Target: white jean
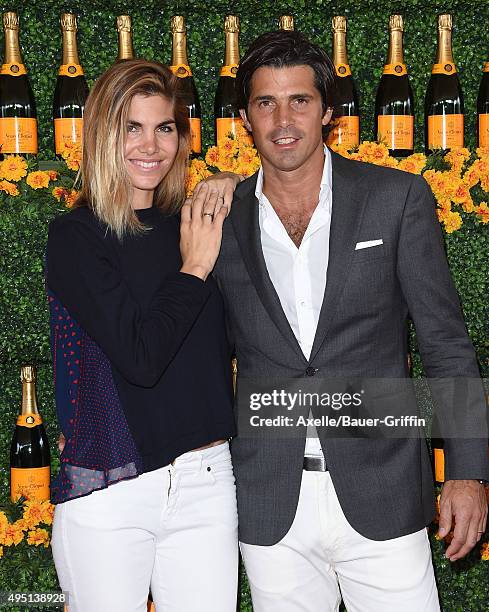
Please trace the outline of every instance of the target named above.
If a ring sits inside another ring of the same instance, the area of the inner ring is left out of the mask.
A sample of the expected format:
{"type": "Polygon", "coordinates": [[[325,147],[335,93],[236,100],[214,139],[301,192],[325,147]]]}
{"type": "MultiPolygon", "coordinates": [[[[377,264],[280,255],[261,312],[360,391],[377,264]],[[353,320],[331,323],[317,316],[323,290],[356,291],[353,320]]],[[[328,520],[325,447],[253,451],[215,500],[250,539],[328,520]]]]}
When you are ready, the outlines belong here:
{"type": "Polygon", "coordinates": [[[237,518],[235,484],[228,442],[204,450],[187,452],[170,465],[118,483],[84,497],[74,499],[56,506],[53,526],[52,549],[61,589],[69,593],[69,612],[146,612],[149,587],[158,612],[236,612],[238,565],[237,518]]]}
{"type": "Polygon", "coordinates": [[[297,511],[291,528],[282,540],[273,546],[261,546],[239,543],[250,585],[254,612],[337,612],[342,596],[348,612],[436,612],[440,610],[432,563],[430,547],[426,529],[401,537],[384,541],[375,541],[366,538],[353,529],[342,512],[329,472],[304,472],[297,511]]]}

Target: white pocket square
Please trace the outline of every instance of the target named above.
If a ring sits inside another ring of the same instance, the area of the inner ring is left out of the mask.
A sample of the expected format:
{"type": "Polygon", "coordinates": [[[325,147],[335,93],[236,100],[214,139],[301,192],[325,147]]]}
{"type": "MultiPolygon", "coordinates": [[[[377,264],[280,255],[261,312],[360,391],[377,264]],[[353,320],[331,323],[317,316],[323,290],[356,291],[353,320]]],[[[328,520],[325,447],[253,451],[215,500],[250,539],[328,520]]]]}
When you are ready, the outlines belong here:
{"type": "Polygon", "coordinates": [[[356,245],[355,250],[358,250],[367,248],[381,245],[383,244],[383,240],[381,239],[378,239],[374,240],[366,241],[362,242],[358,242],[356,245]]]}

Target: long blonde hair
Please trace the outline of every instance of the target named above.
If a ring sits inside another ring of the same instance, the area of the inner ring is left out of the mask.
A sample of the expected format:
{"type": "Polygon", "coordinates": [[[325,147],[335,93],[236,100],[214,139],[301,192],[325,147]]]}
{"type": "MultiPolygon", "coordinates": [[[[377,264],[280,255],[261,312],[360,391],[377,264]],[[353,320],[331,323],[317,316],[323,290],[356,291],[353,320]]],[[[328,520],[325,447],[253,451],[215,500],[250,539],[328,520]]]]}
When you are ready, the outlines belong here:
{"type": "Polygon", "coordinates": [[[179,140],[177,155],[168,173],[154,191],[153,205],[170,214],[177,211],[184,201],[190,143],[190,130],[187,109],[181,97],[178,79],[164,64],[138,59],[115,63],[98,79],[87,98],[84,115],[83,142],[83,152],[80,173],[82,187],[75,206],[89,206],[97,217],[108,226],[120,239],[127,233],[138,233],[146,228],[139,220],[131,206],[132,186],[125,164],[124,156],[129,108],[133,97],[137,95],[161,95],[172,103],[179,140]]]}

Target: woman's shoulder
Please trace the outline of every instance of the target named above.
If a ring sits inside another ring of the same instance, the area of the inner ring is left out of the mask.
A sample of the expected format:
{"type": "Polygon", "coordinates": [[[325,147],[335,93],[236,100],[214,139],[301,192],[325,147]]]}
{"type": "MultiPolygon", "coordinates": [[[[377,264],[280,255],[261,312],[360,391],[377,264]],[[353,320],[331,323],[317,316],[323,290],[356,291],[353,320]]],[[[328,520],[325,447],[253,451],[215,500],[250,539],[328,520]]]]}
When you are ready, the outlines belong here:
{"type": "Polygon", "coordinates": [[[78,225],[79,224],[94,228],[95,229],[99,224],[92,210],[86,206],[77,207],[56,217],[50,224],[50,230],[67,229],[78,225]]]}

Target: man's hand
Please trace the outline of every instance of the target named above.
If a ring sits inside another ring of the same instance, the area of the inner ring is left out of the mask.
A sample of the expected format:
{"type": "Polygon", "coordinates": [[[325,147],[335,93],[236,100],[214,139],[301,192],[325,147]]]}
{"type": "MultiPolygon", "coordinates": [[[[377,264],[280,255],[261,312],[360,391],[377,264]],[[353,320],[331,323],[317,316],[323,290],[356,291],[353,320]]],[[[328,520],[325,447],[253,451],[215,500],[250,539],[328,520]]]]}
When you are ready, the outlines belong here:
{"type": "Polygon", "coordinates": [[[230,172],[221,172],[215,174],[200,182],[196,186],[190,198],[191,203],[199,194],[201,189],[208,187],[210,196],[215,194],[217,197],[217,202],[216,209],[212,211],[215,215],[223,205],[226,207],[228,212],[230,210],[236,185],[247,177],[230,172]]]}
{"type": "Polygon", "coordinates": [[[455,523],[454,536],[444,555],[451,561],[455,561],[465,556],[477,543],[485,531],[488,509],[484,486],[476,480],[448,480],[443,486],[440,499],[440,512],[438,537],[443,538],[451,531],[453,521],[455,523]]]}
{"type": "Polygon", "coordinates": [[[66,441],[64,436],[62,433],[59,435],[58,442],[58,449],[60,453],[62,453],[64,449],[66,441]]]}

